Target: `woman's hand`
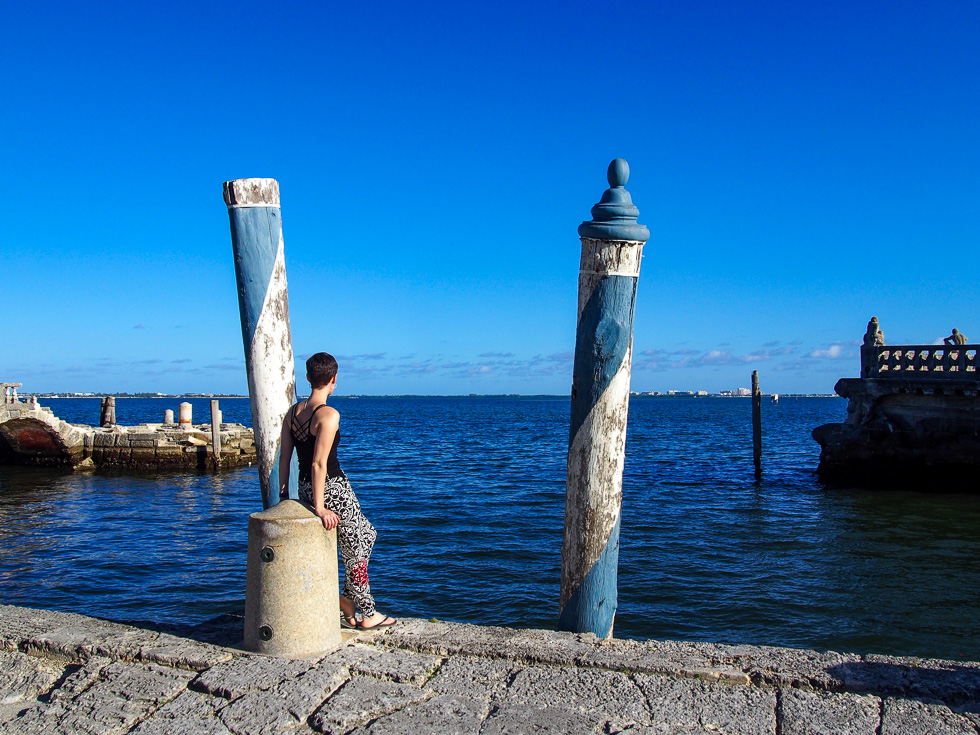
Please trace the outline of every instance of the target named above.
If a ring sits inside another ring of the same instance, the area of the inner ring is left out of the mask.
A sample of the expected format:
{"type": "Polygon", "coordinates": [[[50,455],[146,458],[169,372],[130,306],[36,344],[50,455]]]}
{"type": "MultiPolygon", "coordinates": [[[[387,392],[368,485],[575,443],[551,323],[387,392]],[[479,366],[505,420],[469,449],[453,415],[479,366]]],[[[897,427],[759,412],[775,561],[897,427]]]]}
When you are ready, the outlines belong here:
{"type": "Polygon", "coordinates": [[[331,511],[324,508],[314,510],[315,514],[319,517],[325,529],[330,530],[336,528],[339,522],[339,517],[331,511]]]}

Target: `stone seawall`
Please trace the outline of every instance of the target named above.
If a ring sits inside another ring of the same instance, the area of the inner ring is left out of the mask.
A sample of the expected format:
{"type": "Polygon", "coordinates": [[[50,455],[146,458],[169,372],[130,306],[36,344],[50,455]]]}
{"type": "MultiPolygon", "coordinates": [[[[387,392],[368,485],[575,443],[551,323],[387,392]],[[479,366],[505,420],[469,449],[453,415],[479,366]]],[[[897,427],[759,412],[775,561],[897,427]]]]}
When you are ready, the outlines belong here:
{"type": "Polygon", "coordinates": [[[827,424],[813,429],[812,436],[822,446],[818,471],[824,479],[875,485],[892,483],[896,478],[906,483],[914,482],[918,488],[946,491],[976,491],[974,478],[980,466],[980,382],[963,378],[944,380],[931,375],[925,377],[843,378],[834,386],[837,394],[848,399],[847,417],[844,423],[827,424]]]}
{"type": "Polygon", "coordinates": [[[543,733],[791,735],[806,733],[881,735],[980,733],[980,664],[766,647],[659,641],[598,640],[592,635],[486,627],[434,621],[403,620],[390,629],[348,636],[339,650],[310,660],[273,659],[233,649],[242,632],[242,618],[229,615],[199,626],[125,625],[73,614],[0,606],[0,731],[7,733],[133,733],[137,735],[260,735],[278,733],[424,734],[435,733],[543,733]]]}
{"type": "MultiPolygon", "coordinates": [[[[134,469],[176,468],[204,468],[214,466],[210,424],[187,426],[146,423],[134,427],[118,426],[96,427],[65,422],[53,414],[51,409],[34,403],[18,402],[0,405],[0,463],[67,466],[79,469],[111,467],[134,469]]],[[[220,430],[220,464],[225,467],[244,466],[257,461],[252,429],[236,423],[222,423],[220,430]]]]}

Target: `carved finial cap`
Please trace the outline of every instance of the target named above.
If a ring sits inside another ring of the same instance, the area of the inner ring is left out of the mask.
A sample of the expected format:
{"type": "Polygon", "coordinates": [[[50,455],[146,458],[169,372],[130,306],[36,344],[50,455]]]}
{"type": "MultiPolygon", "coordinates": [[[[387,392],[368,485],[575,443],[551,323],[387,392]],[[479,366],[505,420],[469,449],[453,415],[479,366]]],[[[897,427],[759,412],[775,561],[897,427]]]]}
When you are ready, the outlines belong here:
{"type": "Polygon", "coordinates": [[[229,208],[234,207],[264,206],[279,207],[280,203],[279,182],[274,178],[249,178],[228,181],[223,184],[224,200],[229,208]]]}
{"type": "Polygon", "coordinates": [[[609,165],[606,176],[610,186],[603,194],[599,202],[591,210],[593,220],[584,222],[578,228],[579,237],[607,240],[622,240],[644,242],[649,238],[649,231],[646,226],[638,224],[637,220],[639,213],[638,209],[632,202],[629,192],[624,188],[630,174],[628,162],[621,158],[616,158],[609,165]]]}

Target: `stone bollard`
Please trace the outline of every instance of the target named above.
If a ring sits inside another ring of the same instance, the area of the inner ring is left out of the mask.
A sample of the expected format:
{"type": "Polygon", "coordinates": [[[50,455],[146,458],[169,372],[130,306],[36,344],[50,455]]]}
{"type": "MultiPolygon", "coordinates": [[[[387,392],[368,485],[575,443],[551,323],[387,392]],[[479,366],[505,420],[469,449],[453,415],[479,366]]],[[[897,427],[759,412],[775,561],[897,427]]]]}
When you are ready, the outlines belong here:
{"type": "Polygon", "coordinates": [[[174,424],[174,413],[172,409],[167,409],[165,412],[163,424],[170,426],[174,424]]]}
{"type": "Polygon", "coordinates": [[[609,187],[592,210],[593,219],[578,227],[581,244],[577,331],[574,357],[560,595],[559,630],[593,633],[600,638],[611,638],[617,605],[617,569],[635,301],[642,249],[649,236],[648,228],[637,223],[638,211],[625,187],[630,171],[625,159],[614,159],[607,168],[609,187]]]}
{"type": "Polygon", "coordinates": [[[191,428],[192,424],[192,404],[188,402],[183,402],[179,404],[179,424],[181,428],[191,428]]]}
{"type": "Polygon", "coordinates": [[[111,426],[116,424],[115,397],[104,397],[101,402],[100,419],[100,427],[111,426]]]}
{"type": "Polygon", "coordinates": [[[246,650],[279,657],[298,658],[314,656],[336,648],[341,644],[336,531],[325,531],[319,518],[304,505],[294,500],[285,500],[267,510],[249,516],[244,643],[246,650]]]}

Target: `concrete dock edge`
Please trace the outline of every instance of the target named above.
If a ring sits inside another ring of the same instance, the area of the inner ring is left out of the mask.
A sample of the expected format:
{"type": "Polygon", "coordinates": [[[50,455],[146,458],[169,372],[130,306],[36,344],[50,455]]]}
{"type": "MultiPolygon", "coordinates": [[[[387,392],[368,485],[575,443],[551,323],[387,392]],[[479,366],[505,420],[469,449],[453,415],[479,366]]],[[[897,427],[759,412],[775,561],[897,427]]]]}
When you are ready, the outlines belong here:
{"type": "Polygon", "coordinates": [[[7,733],[132,733],[139,734],[374,733],[774,733],[882,733],[980,733],[980,663],[675,641],[600,640],[590,634],[489,627],[405,618],[388,630],[348,635],[340,649],[322,657],[299,661],[271,658],[232,648],[241,635],[241,616],[225,616],[197,626],[117,623],[69,613],[0,606],[0,731],[7,733]]]}

